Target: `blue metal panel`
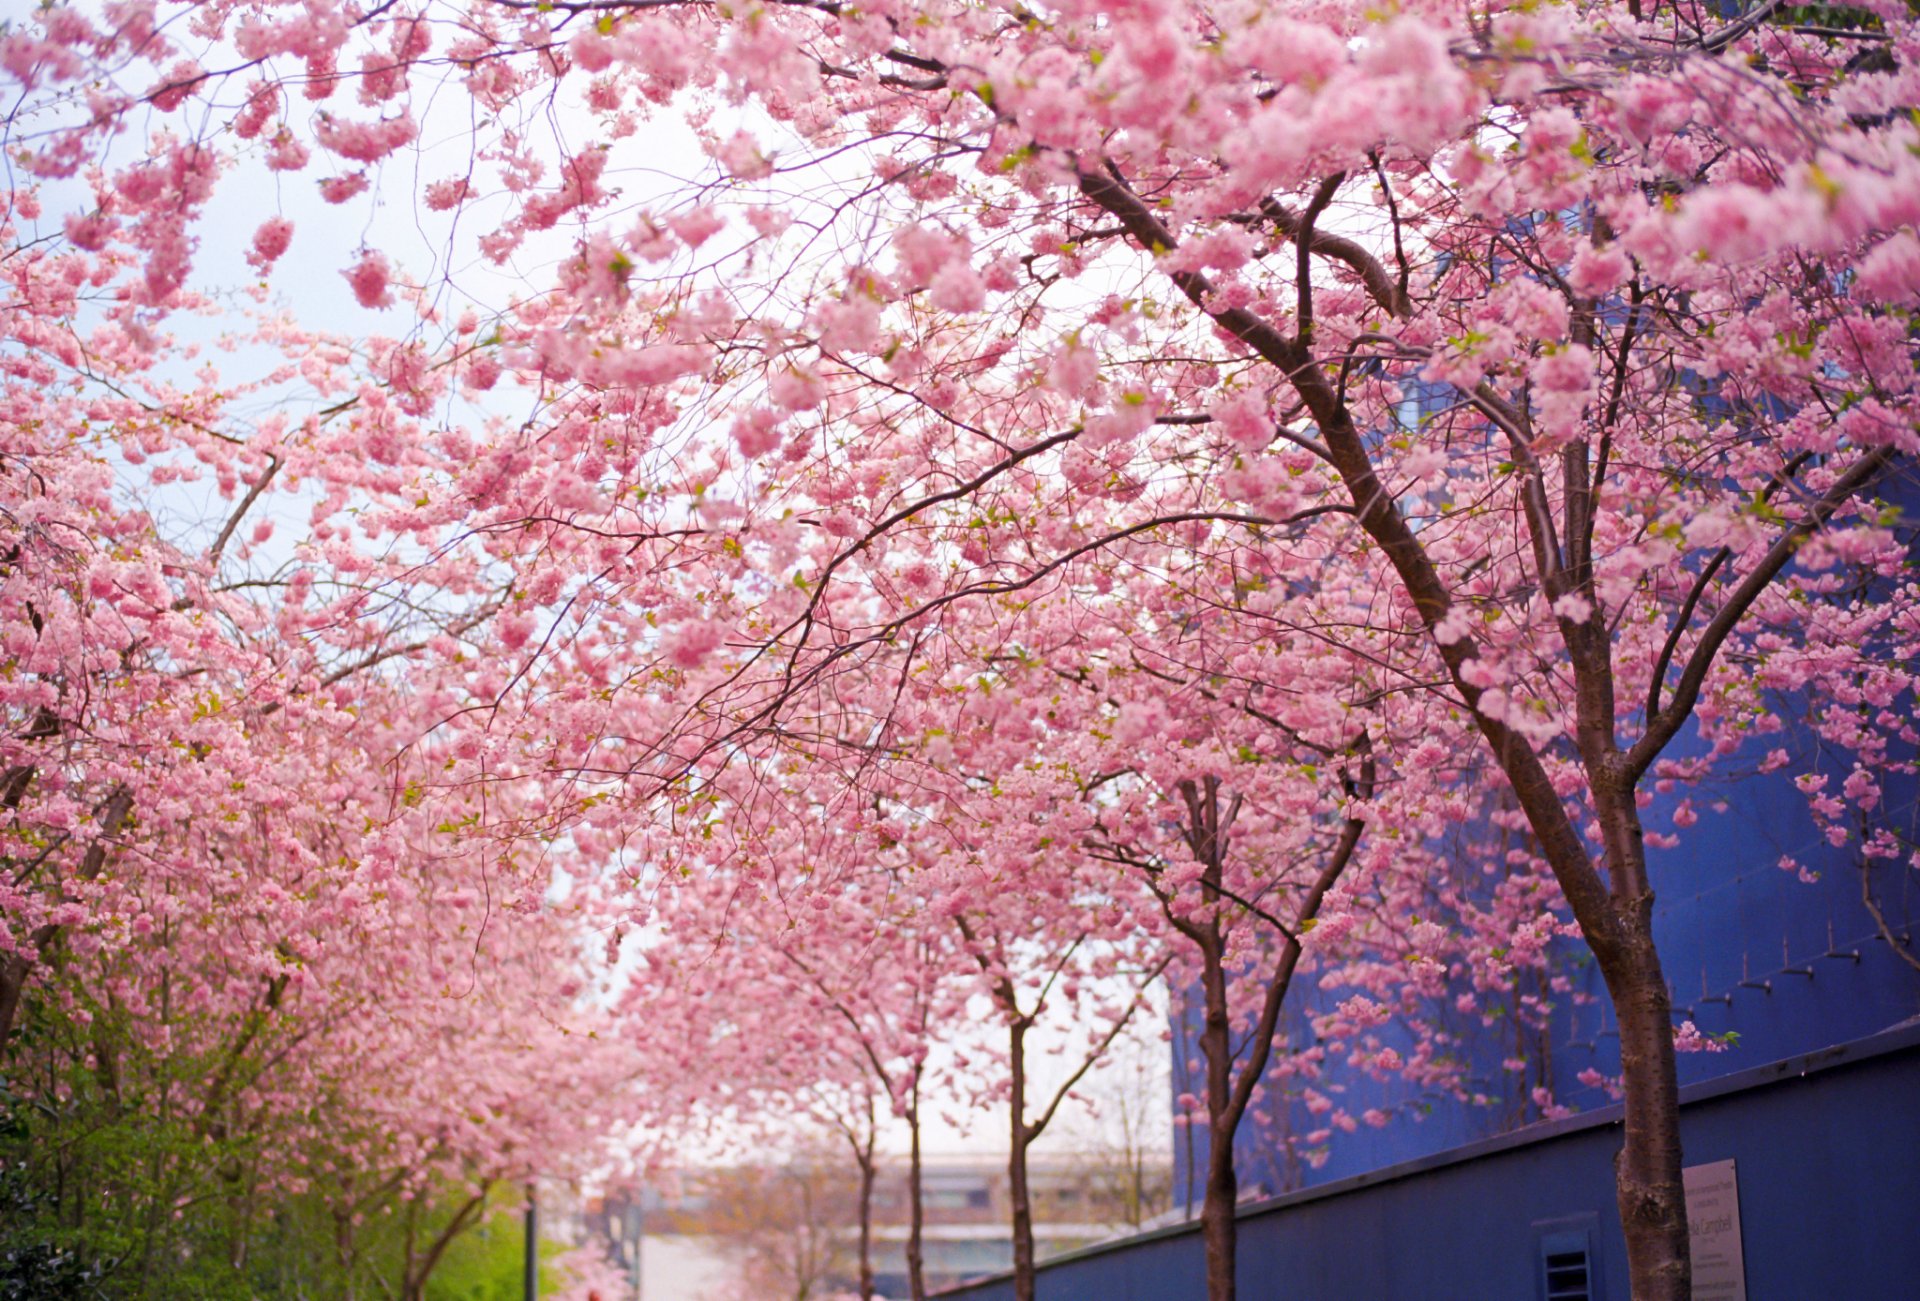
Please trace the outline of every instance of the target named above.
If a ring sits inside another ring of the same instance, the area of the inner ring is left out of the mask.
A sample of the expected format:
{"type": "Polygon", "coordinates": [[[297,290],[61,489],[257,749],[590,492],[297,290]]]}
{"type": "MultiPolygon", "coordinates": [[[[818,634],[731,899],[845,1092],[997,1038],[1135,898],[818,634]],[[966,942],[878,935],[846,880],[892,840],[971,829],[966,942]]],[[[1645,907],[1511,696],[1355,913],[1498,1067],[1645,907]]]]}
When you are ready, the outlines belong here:
{"type": "MultiPolygon", "coordinates": [[[[1612,1160],[1619,1143],[1616,1111],[1546,1125],[1242,1209],[1240,1224],[1240,1287],[1248,1301],[1519,1301],[1539,1295],[1538,1250],[1543,1222],[1591,1218],[1598,1300],[1627,1301],[1625,1253],[1613,1200],[1612,1160]]],[[[1750,1301],[1914,1301],[1920,1271],[1920,1023],[1808,1057],[1794,1058],[1686,1089],[1683,1126],[1689,1164],[1735,1159],[1750,1301]]],[[[1042,1267],[1039,1301],[1198,1301],[1205,1296],[1198,1228],[1185,1225],[1121,1244],[1089,1250],[1042,1267]]],[[[957,1301],[1011,1301],[1011,1282],[1002,1279],[944,1293],[957,1301]]]]}

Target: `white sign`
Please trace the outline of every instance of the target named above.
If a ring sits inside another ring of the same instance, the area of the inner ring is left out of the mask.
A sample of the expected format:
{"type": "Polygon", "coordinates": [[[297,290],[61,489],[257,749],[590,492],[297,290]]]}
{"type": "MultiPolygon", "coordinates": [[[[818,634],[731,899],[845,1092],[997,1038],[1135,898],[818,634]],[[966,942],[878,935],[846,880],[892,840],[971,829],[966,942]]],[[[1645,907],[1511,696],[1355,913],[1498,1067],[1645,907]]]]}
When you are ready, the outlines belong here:
{"type": "Polygon", "coordinates": [[[1694,1298],[1698,1301],[1746,1301],[1745,1283],[1735,1162],[1731,1159],[1683,1169],[1683,1180],[1690,1234],[1694,1298]]]}

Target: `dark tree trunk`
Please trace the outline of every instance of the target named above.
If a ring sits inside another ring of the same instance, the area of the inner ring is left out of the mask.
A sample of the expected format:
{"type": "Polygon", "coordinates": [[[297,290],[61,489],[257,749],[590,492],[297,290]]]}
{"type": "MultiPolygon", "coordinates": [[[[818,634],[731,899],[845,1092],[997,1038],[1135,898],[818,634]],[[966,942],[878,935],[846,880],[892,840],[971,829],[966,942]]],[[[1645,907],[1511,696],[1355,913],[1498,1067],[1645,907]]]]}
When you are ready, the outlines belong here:
{"type": "Polygon", "coordinates": [[[31,964],[23,955],[16,953],[0,957],[0,1051],[4,1050],[10,1038],[31,964]]]}
{"type": "Polygon", "coordinates": [[[1238,1187],[1234,1148],[1239,1116],[1233,1105],[1233,1059],[1224,964],[1215,922],[1209,944],[1203,945],[1203,976],[1205,1008],[1201,1039],[1207,1079],[1207,1106],[1209,1121],[1207,1176],[1203,1191],[1201,1218],[1208,1301],[1236,1301],[1238,1187]]]}
{"type": "Polygon", "coordinates": [[[340,1276],[341,1296],[344,1301],[356,1301],[356,1287],[355,1283],[357,1258],[350,1212],[335,1211],[335,1257],[340,1276]]]}
{"type": "Polygon", "coordinates": [[[1010,1027],[1010,1143],[1008,1163],[1015,1301],[1035,1301],[1036,1278],[1033,1224],[1028,1172],[1028,1148],[1033,1135],[1026,1121],[1026,1084],[1024,1054],[1024,1038],[1028,1025],[1024,1018],[1015,1018],[1010,1027]]]}
{"type": "MultiPolygon", "coordinates": [[[[1264,910],[1258,915],[1282,937],[1275,963],[1264,984],[1259,1014],[1246,1039],[1247,1058],[1235,1068],[1226,953],[1228,937],[1217,911],[1201,919],[1180,915],[1170,893],[1159,896],[1169,922],[1198,948],[1202,959],[1203,1013],[1200,1041],[1205,1067],[1209,1146],[1201,1215],[1208,1301],[1233,1301],[1236,1295],[1238,1186],[1233,1143],[1255,1090],[1266,1071],[1281,1012],[1302,952],[1297,935],[1316,919],[1327,894],[1346,871],[1364,833],[1364,822],[1348,817],[1312,885],[1305,890],[1291,927],[1264,910]]],[[[1217,776],[1183,783],[1179,786],[1188,812],[1183,834],[1195,859],[1204,866],[1199,884],[1217,906],[1226,895],[1224,870],[1230,847],[1229,832],[1240,806],[1237,799],[1223,813],[1217,776]]],[[[1363,733],[1354,750],[1359,774],[1346,780],[1349,795],[1371,797],[1376,781],[1375,764],[1363,733]]]]}
{"type": "Polygon", "coordinates": [[[1208,1301],[1234,1301],[1236,1295],[1237,1239],[1237,1177],[1231,1156],[1215,1157],[1210,1151],[1207,1180],[1202,1200],[1201,1223],[1208,1301]]]}
{"type": "Polygon", "coordinates": [[[919,1093],[919,1076],[916,1068],[911,1093],[911,1102],[907,1115],[910,1132],[909,1199],[910,1222],[906,1253],[911,1301],[928,1301],[924,1274],[922,1174],[920,1121],[918,1105],[919,1093]]]}
{"type": "Polygon", "coordinates": [[[1620,959],[1600,967],[1612,999],[1619,1028],[1622,1065],[1624,1143],[1616,1159],[1616,1194],[1624,1234],[1628,1242],[1631,1292],[1636,1301],[1688,1301],[1691,1296],[1690,1242],[1681,1174],[1683,1161],[1670,999],[1649,925],[1629,918],[1620,959]]]}
{"type": "Polygon", "coordinates": [[[859,1274],[859,1294],[862,1301],[874,1301],[875,1286],[871,1247],[872,1237],[872,1206],[875,1181],[875,1166],[871,1138],[859,1162],[860,1169],[858,1270],[859,1274]]]}

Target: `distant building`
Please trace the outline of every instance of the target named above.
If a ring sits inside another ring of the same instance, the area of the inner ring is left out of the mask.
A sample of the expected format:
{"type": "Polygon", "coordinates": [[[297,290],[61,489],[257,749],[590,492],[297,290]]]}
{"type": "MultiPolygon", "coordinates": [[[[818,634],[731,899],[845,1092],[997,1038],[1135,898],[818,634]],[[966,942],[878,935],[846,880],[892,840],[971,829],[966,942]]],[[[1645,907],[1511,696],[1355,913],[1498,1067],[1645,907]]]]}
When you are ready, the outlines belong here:
{"type": "MultiPolygon", "coordinates": [[[[769,1168],[730,1168],[685,1177],[671,1194],[649,1190],[636,1197],[609,1196],[588,1208],[588,1232],[611,1243],[616,1261],[636,1280],[637,1301],[777,1301],[781,1297],[857,1292],[857,1171],[851,1161],[822,1161],[769,1168]]],[[[1012,1266],[1011,1215],[1005,1158],[1000,1156],[926,1157],[922,1176],[923,1254],[928,1287],[935,1291],[1006,1270],[1012,1266]]],[[[1037,1253],[1044,1259],[1126,1232],[1128,1210],[1103,1181],[1089,1178],[1087,1160],[1071,1155],[1034,1155],[1029,1169],[1037,1253]]],[[[872,1206],[872,1264],[877,1294],[895,1301],[909,1296],[906,1253],[910,1219],[905,1160],[886,1159],[877,1175],[872,1206]]]]}

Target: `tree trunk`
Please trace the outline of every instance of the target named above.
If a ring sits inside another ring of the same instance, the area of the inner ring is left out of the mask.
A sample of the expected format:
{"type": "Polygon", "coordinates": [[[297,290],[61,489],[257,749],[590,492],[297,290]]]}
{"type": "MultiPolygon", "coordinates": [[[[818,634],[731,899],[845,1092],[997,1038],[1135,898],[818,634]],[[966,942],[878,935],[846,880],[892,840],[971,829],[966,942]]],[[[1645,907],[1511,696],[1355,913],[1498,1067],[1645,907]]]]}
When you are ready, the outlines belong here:
{"type": "MultiPolygon", "coordinates": [[[[1639,778],[1631,759],[1616,748],[1614,687],[1608,645],[1582,624],[1567,640],[1575,665],[1579,718],[1578,741],[1603,837],[1605,877],[1568,814],[1561,795],[1528,741],[1478,708],[1481,690],[1465,670],[1479,651],[1469,640],[1437,645],[1480,733],[1510,784],[1591,950],[1614,1004],[1621,1037],[1625,1140],[1616,1165],[1616,1186],[1634,1301],[1691,1301],[1690,1247],[1681,1174],[1683,1164],[1670,1000],[1652,933],[1653,894],[1645,860],[1642,830],[1634,798],[1639,778]]],[[[1431,630],[1452,606],[1451,594],[1373,472],[1348,413],[1314,388],[1325,380],[1317,372],[1298,388],[1326,425],[1329,448],[1366,529],[1384,551],[1431,630]]]]}
{"type": "Polygon", "coordinates": [[[1624,1143],[1616,1158],[1616,1193],[1623,1232],[1628,1247],[1631,1294],[1636,1301],[1691,1301],[1690,1243],[1682,1178],[1683,1158],[1670,1000],[1647,918],[1632,918],[1626,925],[1625,961],[1600,965],[1613,1001],[1619,1029],[1624,1097],[1624,1143]]]}
{"type": "Polygon", "coordinates": [[[875,1285],[871,1251],[872,1231],[872,1203],[875,1179],[875,1168],[870,1137],[868,1146],[859,1163],[861,1174],[859,1200],[859,1246],[858,1250],[859,1294],[861,1301],[874,1301],[875,1285]]]}
{"type": "Polygon", "coordinates": [[[1026,1101],[1025,1094],[1024,1037],[1028,1025],[1017,1017],[1010,1026],[1010,1143],[1008,1163],[1015,1301],[1034,1301],[1036,1286],[1032,1214],[1028,1174],[1027,1151],[1032,1137],[1025,1120],[1026,1101]]]}
{"type": "Polygon", "coordinates": [[[911,1094],[911,1104],[907,1115],[910,1131],[909,1192],[910,1223],[906,1254],[911,1301],[927,1301],[922,1233],[924,1214],[922,1195],[921,1135],[918,1105],[919,1091],[919,1075],[916,1067],[911,1094]]]}
{"type": "MultiPolygon", "coordinates": [[[[1635,1301],[1691,1301],[1690,1269],[1668,995],[1651,938],[1651,890],[1644,888],[1644,862],[1633,862],[1639,828],[1630,799],[1638,774],[1618,784],[1627,801],[1620,808],[1599,810],[1608,841],[1606,884],[1530,742],[1478,707],[1483,690],[1466,666],[1480,654],[1472,639],[1436,640],[1436,650],[1498,764],[1508,777],[1607,982],[1621,1029],[1626,1123],[1617,1184],[1635,1301]],[[1623,871],[1640,875],[1623,889],[1623,871]]],[[[1174,273],[1175,285],[1216,323],[1277,369],[1298,394],[1321,433],[1328,459],[1346,488],[1361,526],[1380,548],[1430,633],[1437,630],[1454,605],[1452,593],[1377,474],[1366,439],[1361,436],[1343,394],[1323,368],[1308,338],[1290,337],[1245,307],[1221,310],[1209,302],[1213,287],[1202,273],[1174,273]]],[[[1613,742],[1597,735],[1602,721],[1610,737],[1614,723],[1610,669],[1597,633],[1590,648],[1576,625],[1568,651],[1590,660],[1579,680],[1583,717],[1582,757],[1597,801],[1606,800],[1626,768],[1595,761],[1613,742]]],[[[1178,243],[1152,207],[1130,189],[1116,171],[1086,167],[1078,175],[1082,195],[1117,218],[1142,249],[1171,249],[1178,243]]],[[[1548,507],[1539,495],[1529,502],[1527,525],[1541,563],[1542,588],[1570,579],[1566,568],[1554,573],[1548,507]]],[[[1857,492],[1885,464],[1860,466],[1834,491],[1857,492]]],[[[1663,729],[1670,738],[1691,707],[1662,710],[1663,729]]],[[[1574,567],[1585,582],[1588,557],[1574,567]]],[[[1783,565],[1792,551],[1787,547],[1772,564],[1783,565]]]]}
{"type": "Polygon", "coordinates": [[[11,1034],[30,967],[28,959],[21,954],[15,953],[0,957],[0,1051],[4,1050],[11,1034]]]}
{"type": "Polygon", "coordinates": [[[1207,1078],[1207,1104],[1209,1123],[1207,1178],[1203,1193],[1201,1216],[1208,1301],[1235,1301],[1237,1254],[1237,1181],[1234,1146],[1238,1115],[1233,1106],[1233,1057],[1223,953],[1216,921],[1202,946],[1205,1007],[1201,1040],[1207,1078]]]}
{"type": "Polygon", "coordinates": [[[343,1301],[356,1301],[356,1289],[355,1282],[357,1253],[354,1242],[353,1228],[350,1211],[335,1211],[335,1257],[340,1273],[343,1301]]]}
{"type": "Polygon", "coordinates": [[[1201,1222],[1208,1301],[1234,1301],[1236,1293],[1237,1237],[1237,1178],[1232,1152],[1232,1136],[1226,1135],[1223,1142],[1210,1146],[1207,1178],[1202,1201],[1201,1222]]]}
{"type": "MultiPolygon", "coordinates": [[[[466,1201],[423,1253],[416,1253],[415,1228],[419,1198],[409,1202],[401,1292],[403,1301],[424,1301],[427,1284],[451,1243],[473,1224],[484,1209],[492,1180],[481,1184],[481,1192],[466,1201]]],[[[528,1272],[530,1286],[537,1277],[535,1260],[530,1259],[528,1272]]],[[[528,1247],[530,1255],[534,1249],[534,1239],[530,1233],[528,1247]]],[[[529,1219],[534,1214],[529,1200],[529,1219]]]]}

